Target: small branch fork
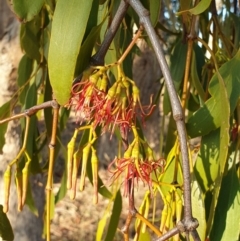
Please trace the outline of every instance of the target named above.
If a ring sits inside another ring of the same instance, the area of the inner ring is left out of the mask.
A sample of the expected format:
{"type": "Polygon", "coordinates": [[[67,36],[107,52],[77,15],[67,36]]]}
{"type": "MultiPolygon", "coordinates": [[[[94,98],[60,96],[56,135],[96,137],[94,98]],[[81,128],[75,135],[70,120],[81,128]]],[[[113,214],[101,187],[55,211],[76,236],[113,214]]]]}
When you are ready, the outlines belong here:
{"type": "MultiPolygon", "coordinates": [[[[174,235],[178,232],[190,232],[195,241],[199,241],[200,238],[196,230],[199,224],[197,220],[192,216],[191,193],[191,181],[189,163],[189,157],[187,145],[187,139],[183,111],[178,96],[174,87],[173,82],[163,51],[153,27],[152,27],[149,16],[149,12],[145,9],[139,0],[125,0],[135,11],[138,15],[140,19],[140,24],[142,24],[146,31],[148,35],[163,73],[165,80],[170,99],[174,120],[175,120],[179,137],[183,165],[184,187],[184,219],[176,225],[178,226],[166,234],[168,238],[174,235]]],[[[162,235],[161,238],[156,241],[164,240],[162,235]]]]}

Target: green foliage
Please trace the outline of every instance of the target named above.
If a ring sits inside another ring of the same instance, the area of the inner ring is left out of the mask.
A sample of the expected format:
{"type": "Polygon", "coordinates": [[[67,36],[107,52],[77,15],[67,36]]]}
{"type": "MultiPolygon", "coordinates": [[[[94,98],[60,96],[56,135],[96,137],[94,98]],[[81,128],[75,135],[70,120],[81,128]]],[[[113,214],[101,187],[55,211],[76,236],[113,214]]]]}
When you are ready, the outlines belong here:
{"type": "Polygon", "coordinates": [[[51,32],[51,38],[50,42],[48,59],[49,67],[50,84],[52,85],[54,96],[59,103],[59,104],[63,105],[67,103],[69,99],[70,95],[72,82],[74,75],[77,58],[84,35],[92,5],[92,1],[85,2],[84,0],[81,1],[77,0],[70,4],[64,0],[59,0],[56,6],[51,32]],[[84,9],[82,6],[84,3],[84,9]]]}
{"type": "Polygon", "coordinates": [[[3,207],[4,206],[0,205],[0,236],[3,240],[8,241],[12,241],[14,240],[14,236],[13,231],[11,225],[7,216],[3,211],[3,207]]]}
{"type": "MultiPolygon", "coordinates": [[[[21,21],[20,42],[24,54],[19,64],[17,83],[19,88],[14,98],[0,107],[0,151],[4,147],[7,122],[1,120],[10,117],[15,106],[19,105],[22,111],[55,98],[61,107],[57,126],[53,126],[54,113],[51,108],[42,110],[32,117],[28,127],[25,121],[20,122],[25,146],[23,152],[27,152],[26,158],[16,158],[9,166],[19,165],[21,169],[29,162],[31,174],[42,173],[50,170],[49,161],[57,161],[56,155],[61,152],[65,162],[59,190],[56,195],[49,191],[49,200],[45,207],[50,219],[54,216],[55,204],[61,201],[67,193],[67,188],[74,192],[74,182],[72,173],[81,170],[81,189],[83,189],[86,174],[93,186],[93,195],[95,201],[99,192],[108,202],[104,214],[99,221],[95,236],[96,240],[114,240],[117,236],[121,211],[129,207],[122,207],[122,198],[125,194],[128,199],[131,188],[136,188],[142,182],[149,187],[136,216],[135,229],[136,233],[135,241],[151,240],[153,235],[158,236],[176,226],[177,221],[182,220],[184,208],[183,188],[184,180],[180,142],[172,112],[169,93],[163,88],[156,91],[160,100],[161,116],[162,120],[169,118],[169,122],[162,121],[161,145],[161,157],[157,159],[145,137],[141,120],[153,111],[151,106],[141,106],[141,95],[132,76],[133,57],[141,51],[137,46],[131,48],[123,62],[117,62],[132,41],[134,26],[140,27],[139,18],[132,8],[129,8],[112,41],[104,58],[106,66],[90,66],[91,57],[99,50],[112,23],[112,19],[117,13],[120,1],[106,0],[42,1],[16,1],[12,0],[12,9],[21,21]],[[116,135],[119,142],[119,151],[109,165],[112,183],[110,189],[98,175],[99,162],[95,155],[98,142],[98,137],[110,130],[110,135],[116,135]],[[76,113],[76,117],[79,122],[72,138],[67,147],[61,142],[61,135],[69,118],[71,106],[76,113]],[[40,151],[51,139],[54,127],[56,132],[55,156],[51,154],[46,163],[41,159],[40,151]],[[45,133],[39,133],[37,126],[38,121],[44,115],[45,133]],[[81,73],[80,83],[73,88],[73,79],[81,73]],[[124,132],[132,134],[126,145],[124,132]],[[155,204],[160,201],[164,204],[162,210],[155,204]],[[24,141],[24,133],[28,129],[28,138],[24,141]],[[139,116],[133,112],[137,109],[136,113],[141,112],[139,116]],[[123,186],[124,194],[119,190],[123,186]],[[134,182],[131,187],[129,180],[134,182]]],[[[169,58],[170,71],[173,79],[173,84],[181,101],[185,115],[186,131],[189,138],[201,137],[201,141],[188,150],[190,157],[192,210],[193,214],[199,221],[198,233],[202,240],[238,240],[240,213],[239,159],[240,137],[239,131],[240,115],[240,54],[239,45],[240,34],[239,9],[234,9],[233,1],[223,1],[224,11],[213,14],[214,1],[203,0],[193,7],[193,1],[180,1],[176,4],[169,0],[140,0],[150,15],[150,20],[164,45],[166,54],[169,58]],[[159,23],[159,18],[163,19],[164,12],[164,21],[159,23]]],[[[9,222],[0,205],[0,236],[7,240],[13,240],[13,234],[9,222]]],[[[26,203],[34,214],[39,215],[32,196],[30,185],[28,185],[26,203]]],[[[140,38],[152,48],[144,31],[140,38]]],[[[183,240],[183,236],[177,235],[170,240],[183,240]]],[[[50,234],[49,228],[45,220],[45,234],[50,234]]]]}

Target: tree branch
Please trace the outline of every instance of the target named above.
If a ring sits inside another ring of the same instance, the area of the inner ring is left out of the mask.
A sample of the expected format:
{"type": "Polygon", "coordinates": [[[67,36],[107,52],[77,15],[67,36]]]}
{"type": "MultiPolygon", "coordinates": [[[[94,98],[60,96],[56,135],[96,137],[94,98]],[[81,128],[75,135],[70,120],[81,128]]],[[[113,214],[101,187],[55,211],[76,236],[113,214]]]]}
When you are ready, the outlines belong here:
{"type": "MultiPolygon", "coordinates": [[[[180,101],[175,89],[171,75],[161,46],[158,38],[151,24],[148,10],[145,9],[139,0],[126,0],[132,7],[138,15],[140,19],[140,22],[144,27],[148,35],[163,73],[166,83],[167,89],[169,94],[172,110],[174,119],[176,123],[178,132],[182,157],[184,182],[183,184],[184,188],[184,218],[182,222],[184,226],[184,231],[192,231],[197,228],[198,224],[197,220],[192,217],[191,192],[191,181],[189,165],[189,160],[187,142],[186,130],[184,120],[184,116],[180,101]]],[[[201,239],[195,238],[196,241],[201,239]]]]}
{"type": "Polygon", "coordinates": [[[129,4],[122,0],[115,15],[113,19],[101,46],[100,47],[98,51],[91,59],[91,65],[95,65],[93,66],[100,65],[104,65],[104,59],[107,52],[116,33],[126,13],[129,6],[129,4]]]}
{"type": "MultiPolygon", "coordinates": [[[[129,4],[122,0],[114,17],[103,41],[97,53],[91,57],[90,62],[90,66],[103,66],[104,64],[104,60],[105,56],[118,29],[126,13],[129,6],[129,4]]],[[[74,79],[72,85],[74,85],[79,82],[81,81],[82,77],[82,73],[74,79]]]]}

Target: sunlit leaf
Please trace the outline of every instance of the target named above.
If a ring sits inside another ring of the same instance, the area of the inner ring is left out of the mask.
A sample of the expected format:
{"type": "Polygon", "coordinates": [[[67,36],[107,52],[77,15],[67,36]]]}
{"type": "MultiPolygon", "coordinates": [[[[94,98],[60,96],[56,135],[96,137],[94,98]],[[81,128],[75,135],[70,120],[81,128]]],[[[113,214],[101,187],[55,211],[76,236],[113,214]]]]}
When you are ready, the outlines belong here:
{"type": "Polygon", "coordinates": [[[146,229],[145,232],[142,232],[142,228],[139,235],[139,237],[138,241],[151,241],[152,240],[150,235],[148,231],[146,229]]]}
{"type": "Polygon", "coordinates": [[[202,108],[195,112],[189,119],[187,124],[187,128],[188,134],[192,137],[200,136],[208,134],[212,130],[216,129],[221,126],[222,121],[224,117],[230,116],[225,112],[229,109],[224,107],[229,101],[230,107],[230,114],[232,114],[236,106],[238,99],[240,95],[240,76],[239,72],[240,56],[240,49],[235,57],[223,65],[219,70],[220,74],[224,81],[225,86],[219,85],[219,80],[217,74],[214,75],[209,85],[209,92],[212,97],[206,101],[202,108]],[[226,96],[223,100],[224,94],[224,89],[225,87],[228,97],[226,102],[226,96]]]}
{"type": "Polygon", "coordinates": [[[122,209],[122,199],[120,191],[118,191],[115,198],[113,206],[112,213],[109,223],[107,234],[105,240],[113,240],[116,232],[120,216],[122,209]]]}
{"type": "Polygon", "coordinates": [[[63,0],[58,0],[56,6],[52,25],[52,29],[49,49],[48,62],[49,70],[50,82],[52,86],[54,95],[59,104],[63,105],[66,104],[70,96],[72,82],[74,75],[77,58],[84,35],[92,5],[92,0],[87,1],[83,0],[74,0],[70,2],[63,0]]]}
{"type": "Polygon", "coordinates": [[[220,241],[238,240],[239,236],[239,231],[240,209],[239,201],[240,199],[240,189],[239,180],[234,165],[228,172],[226,176],[223,179],[217,206],[215,214],[213,227],[211,232],[210,239],[211,241],[215,241],[222,240],[220,241]]]}
{"type": "Polygon", "coordinates": [[[34,16],[38,14],[42,7],[44,3],[44,0],[33,0],[35,1],[23,0],[20,1],[16,0],[11,0],[11,2],[13,5],[13,9],[21,21],[30,21],[34,16]]]}
{"type": "Polygon", "coordinates": [[[206,222],[205,211],[204,196],[200,187],[195,177],[193,177],[192,184],[191,197],[192,195],[192,207],[193,217],[195,217],[198,219],[199,225],[197,229],[199,235],[201,240],[205,240],[206,236],[206,222]]]}
{"type": "Polygon", "coordinates": [[[189,12],[193,14],[193,15],[197,15],[203,12],[210,6],[211,0],[201,0],[195,7],[184,11],[178,12],[178,14],[181,14],[188,11],[189,12]]]}
{"type": "Polygon", "coordinates": [[[195,174],[198,181],[204,193],[208,190],[215,181],[219,173],[219,160],[220,136],[220,130],[218,129],[214,131],[213,131],[209,134],[205,136],[203,136],[201,143],[201,147],[194,168],[195,174]]]}
{"type": "Polygon", "coordinates": [[[105,212],[98,224],[98,227],[96,233],[96,241],[102,241],[102,239],[105,227],[106,227],[107,221],[109,217],[109,213],[107,212],[105,212]]]}

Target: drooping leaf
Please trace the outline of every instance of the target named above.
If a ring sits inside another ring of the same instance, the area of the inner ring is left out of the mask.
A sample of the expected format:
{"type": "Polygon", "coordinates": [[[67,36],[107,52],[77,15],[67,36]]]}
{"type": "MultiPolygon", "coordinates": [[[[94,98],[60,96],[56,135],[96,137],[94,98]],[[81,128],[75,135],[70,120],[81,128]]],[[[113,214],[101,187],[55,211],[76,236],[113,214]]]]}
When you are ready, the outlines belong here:
{"type": "Polygon", "coordinates": [[[220,240],[222,241],[235,240],[239,240],[239,230],[240,210],[240,206],[239,202],[240,198],[240,190],[239,179],[236,172],[235,166],[233,166],[228,172],[226,176],[223,179],[217,206],[215,214],[213,227],[211,232],[210,239],[212,241],[216,241],[220,240]]]}
{"type": "Polygon", "coordinates": [[[205,240],[206,236],[206,224],[205,209],[204,198],[203,193],[195,177],[193,175],[191,195],[192,197],[192,207],[193,217],[195,217],[198,219],[199,225],[197,229],[199,235],[201,240],[205,240]]]}
{"type": "Polygon", "coordinates": [[[141,228],[138,241],[151,241],[152,240],[150,235],[147,229],[146,231],[145,229],[145,233],[144,231],[143,233],[141,228]]]}
{"type": "Polygon", "coordinates": [[[106,227],[108,218],[109,218],[109,213],[110,212],[106,211],[100,220],[98,224],[98,227],[96,233],[96,241],[101,241],[104,239],[102,239],[105,227],[106,227]]]}
{"type": "Polygon", "coordinates": [[[82,72],[89,64],[93,49],[96,43],[96,41],[99,36],[103,22],[101,24],[95,27],[93,27],[91,31],[82,45],[80,49],[80,52],[78,57],[76,66],[75,75],[76,76],[82,72]]]}
{"type": "MultiPolygon", "coordinates": [[[[13,100],[10,100],[4,104],[0,107],[0,120],[2,120],[10,116],[11,112],[11,108],[12,106],[13,100]]],[[[8,123],[7,122],[3,124],[0,124],[0,154],[2,154],[2,149],[5,143],[5,134],[7,130],[8,123]]]]}
{"type": "Polygon", "coordinates": [[[197,91],[201,101],[203,102],[205,97],[205,93],[198,76],[196,62],[196,55],[194,51],[193,51],[192,55],[191,70],[191,78],[193,85],[197,91]]]}
{"type": "MultiPolygon", "coordinates": [[[[55,197],[55,204],[56,204],[65,197],[65,196],[67,192],[67,170],[68,169],[64,168],[64,171],[62,176],[61,181],[60,187],[55,197]]],[[[62,154],[63,152],[63,157],[65,161],[65,167],[67,166],[67,152],[65,147],[60,140],[58,140],[60,147],[61,145],[62,154]]]]}
{"type": "Polygon", "coordinates": [[[210,6],[211,0],[201,0],[195,7],[184,11],[178,12],[178,14],[183,14],[181,13],[189,12],[193,14],[194,15],[198,15],[203,12],[210,6]]]}
{"type": "Polygon", "coordinates": [[[220,138],[220,130],[218,129],[214,131],[213,131],[207,135],[202,137],[201,146],[194,168],[195,175],[200,185],[202,190],[204,193],[208,191],[211,186],[216,180],[219,173],[219,160],[220,138]]]}
{"type": "Polygon", "coordinates": [[[240,49],[233,59],[224,64],[219,70],[219,72],[222,77],[225,83],[220,85],[217,73],[216,75],[215,73],[209,85],[209,93],[211,94],[211,98],[207,100],[203,106],[190,117],[186,126],[188,133],[191,137],[202,136],[207,134],[211,131],[216,129],[220,127],[224,117],[229,118],[228,110],[228,106],[224,107],[229,101],[230,109],[230,114],[232,114],[236,106],[238,99],[240,95],[240,76],[239,72],[240,56],[240,49]],[[224,92],[225,87],[227,94],[227,102],[224,92]]]}
{"type": "Polygon", "coordinates": [[[41,57],[40,50],[40,34],[39,34],[41,27],[41,18],[40,16],[36,16],[34,19],[21,26],[20,39],[20,41],[21,47],[29,58],[37,60],[37,62],[40,62],[41,57]]]}
{"type": "Polygon", "coordinates": [[[122,199],[121,195],[120,190],[119,190],[116,195],[113,206],[112,213],[109,223],[107,234],[105,240],[109,240],[109,241],[114,239],[114,236],[116,232],[120,216],[122,209],[122,199]]]}
{"type": "Polygon", "coordinates": [[[18,86],[21,90],[20,91],[19,100],[22,105],[25,103],[25,99],[27,91],[27,87],[30,85],[27,82],[29,79],[31,75],[33,68],[33,60],[31,59],[25,54],[22,58],[19,64],[18,71],[18,76],[17,80],[18,86]]]}
{"type": "Polygon", "coordinates": [[[161,6],[161,1],[157,0],[151,0],[150,2],[149,0],[150,8],[150,19],[153,27],[155,27],[159,19],[160,12],[161,6]]]}
{"type": "MultiPolygon", "coordinates": [[[[172,77],[173,81],[176,91],[179,91],[183,78],[185,67],[186,61],[187,45],[183,43],[181,42],[183,41],[178,41],[178,43],[176,44],[172,54],[170,58],[170,70],[172,77]]],[[[167,91],[165,91],[164,97],[164,101],[163,105],[164,113],[165,115],[169,113],[171,110],[169,95],[167,91]]]]}
{"type": "Polygon", "coordinates": [[[27,190],[26,205],[28,206],[30,210],[34,215],[38,216],[38,210],[36,206],[33,198],[32,193],[30,182],[29,181],[27,190]]]}
{"type": "Polygon", "coordinates": [[[49,49],[48,61],[50,81],[51,85],[53,89],[54,96],[58,102],[58,103],[62,105],[66,104],[70,96],[72,82],[74,75],[77,58],[84,35],[92,5],[92,0],[87,1],[83,0],[74,0],[70,2],[63,0],[58,0],[57,2],[53,19],[51,37],[49,49]]]}
{"type": "Polygon", "coordinates": [[[6,214],[6,213],[3,212],[3,207],[4,206],[0,205],[0,238],[1,236],[2,240],[7,241],[12,241],[14,240],[14,236],[12,228],[9,220],[6,214]]]}
{"type": "MultiPolygon", "coordinates": [[[[174,180],[175,176],[176,166],[178,166],[178,168],[176,169],[180,170],[181,168],[179,167],[180,163],[180,160],[177,158],[180,156],[177,156],[179,152],[178,151],[179,145],[178,141],[175,141],[175,143],[168,155],[166,160],[166,164],[164,168],[164,172],[159,176],[159,181],[165,183],[173,183],[173,181],[175,181],[180,185],[182,185],[183,182],[182,175],[181,171],[179,171],[177,176],[177,180],[174,180]]],[[[167,195],[169,191],[170,188],[171,190],[171,187],[166,185],[161,185],[161,190],[162,190],[164,195],[167,195]]]]}
{"type": "Polygon", "coordinates": [[[15,13],[16,13],[20,20],[25,22],[27,21],[29,21],[34,18],[33,17],[39,13],[44,3],[44,0],[33,0],[35,1],[23,0],[20,1],[16,0],[12,0],[11,2],[13,5],[13,9],[15,13]]]}

